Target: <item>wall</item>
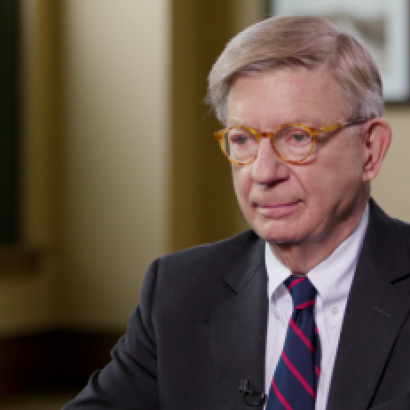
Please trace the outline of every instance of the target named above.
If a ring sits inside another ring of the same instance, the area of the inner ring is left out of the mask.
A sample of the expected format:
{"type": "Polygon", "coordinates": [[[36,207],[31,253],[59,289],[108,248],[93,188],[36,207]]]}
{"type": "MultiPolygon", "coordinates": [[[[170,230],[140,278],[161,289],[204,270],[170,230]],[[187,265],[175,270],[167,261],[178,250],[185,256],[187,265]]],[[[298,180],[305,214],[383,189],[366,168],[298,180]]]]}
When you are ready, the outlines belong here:
{"type": "Polygon", "coordinates": [[[373,184],[372,190],[372,194],[376,200],[384,209],[389,214],[397,218],[410,222],[410,190],[408,180],[410,173],[410,163],[409,159],[410,147],[410,138],[409,134],[410,124],[410,106],[394,107],[388,105],[384,116],[389,122],[391,126],[393,134],[392,142],[380,172],[373,184]]]}
{"type": "Polygon", "coordinates": [[[64,135],[61,210],[61,258],[58,291],[61,323],[70,327],[122,329],[137,302],[141,280],[150,261],[168,250],[169,210],[168,154],[170,141],[168,104],[169,100],[169,40],[170,36],[169,3],[165,0],[136,1],[132,0],[66,0],[63,7],[64,25],[64,71],[63,75],[65,126],[64,135]]]}
{"type": "Polygon", "coordinates": [[[172,250],[177,250],[205,242],[213,242],[243,230],[246,226],[236,202],[232,187],[229,164],[221,153],[213,135],[221,127],[203,101],[206,94],[207,76],[214,62],[232,36],[240,30],[257,21],[263,16],[263,2],[251,0],[233,0],[197,2],[186,0],[174,0],[172,4],[173,28],[172,55],[172,98],[171,102],[172,136],[171,154],[172,162],[172,203],[171,238],[172,250]]]}

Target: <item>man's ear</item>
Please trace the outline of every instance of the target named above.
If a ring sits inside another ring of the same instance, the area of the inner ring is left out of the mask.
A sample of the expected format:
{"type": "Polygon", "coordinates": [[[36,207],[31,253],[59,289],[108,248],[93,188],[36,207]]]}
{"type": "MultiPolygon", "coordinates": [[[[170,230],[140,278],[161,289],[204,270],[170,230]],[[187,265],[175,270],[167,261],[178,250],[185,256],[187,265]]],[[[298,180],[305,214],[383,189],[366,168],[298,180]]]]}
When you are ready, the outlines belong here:
{"type": "Polygon", "coordinates": [[[377,175],[380,169],[383,160],[389,148],[392,136],[389,123],[384,118],[377,118],[369,120],[365,123],[362,130],[363,144],[363,182],[371,182],[377,175]]]}

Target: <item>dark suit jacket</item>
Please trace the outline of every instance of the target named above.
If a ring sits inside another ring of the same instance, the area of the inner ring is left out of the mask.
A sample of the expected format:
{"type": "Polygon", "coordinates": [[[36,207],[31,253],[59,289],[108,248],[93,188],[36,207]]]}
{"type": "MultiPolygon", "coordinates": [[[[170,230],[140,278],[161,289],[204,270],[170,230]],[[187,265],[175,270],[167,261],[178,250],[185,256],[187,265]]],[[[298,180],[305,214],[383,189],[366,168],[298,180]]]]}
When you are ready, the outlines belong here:
{"type": "MultiPolygon", "coordinates": [[[[148,270],[141,293],[140,303],[130,319],[127,332],[113,349],[111,362],[105,369],[92,375],[87,386],[71,404],[66,405],[65,410],[83,409],[194,410],[232,410],[249,409],[238,390],[241,379],[248,379],[255,390],[263,391],[266,329],[267,325],[267,277],[264,260],[264,243],[251,230],[216,244],[202,246],[166,256],[153,262],[148,270]]],[[[371,199],[370,221],[346,308],[327,407],[330,410],[372,409],[377,410],[410,409],[410,227],[385,215],[371,199]]]]}

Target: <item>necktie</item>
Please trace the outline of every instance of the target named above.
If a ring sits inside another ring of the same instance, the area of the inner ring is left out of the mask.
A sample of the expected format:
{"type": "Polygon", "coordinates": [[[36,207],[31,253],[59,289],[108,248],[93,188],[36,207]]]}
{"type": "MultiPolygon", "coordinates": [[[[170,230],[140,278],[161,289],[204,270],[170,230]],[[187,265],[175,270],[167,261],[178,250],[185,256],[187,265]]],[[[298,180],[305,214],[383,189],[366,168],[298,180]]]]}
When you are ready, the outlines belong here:
{"type": "Polygon", "coordinates": [[[289,410],[314,410],[316,392],[320,370],[320,345],[318,333],[314,320],[313,310],[315,301],[316,290],[307,277],[291,276],[284,282],[292,296],[294,308],[289,323],[283,350],[272,380],[266,410],[284,409],[289,410]]]}

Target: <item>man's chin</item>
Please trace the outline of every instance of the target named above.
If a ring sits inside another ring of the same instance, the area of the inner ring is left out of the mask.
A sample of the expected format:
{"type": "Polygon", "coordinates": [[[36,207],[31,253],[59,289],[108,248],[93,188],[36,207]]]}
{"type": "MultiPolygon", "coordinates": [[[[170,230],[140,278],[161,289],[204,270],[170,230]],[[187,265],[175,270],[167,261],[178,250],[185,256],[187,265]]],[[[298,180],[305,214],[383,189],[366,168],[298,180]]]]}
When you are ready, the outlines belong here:
{"type": "Polygon", "coordinates": [[[267,225],[260,227],[254,227],[254,230],[260,238],[267,242],[275,244],[294,244],[300,242],[301,236],[299,232],[292,232],[291,225],[283,223],[271,222],[268,227],[267,225]]]}
{"type": "Polygon", "coordinates": [[[273,234],[265,234],[261,233],[260,235],[259,233],[260,238],[267,242],[271,244],[278,245],[292,245],[296,244],[300,242],[300,240],[299,236],[295,235],[283,234],[281,235],[277,234],[271,235],[273,234]]]}

